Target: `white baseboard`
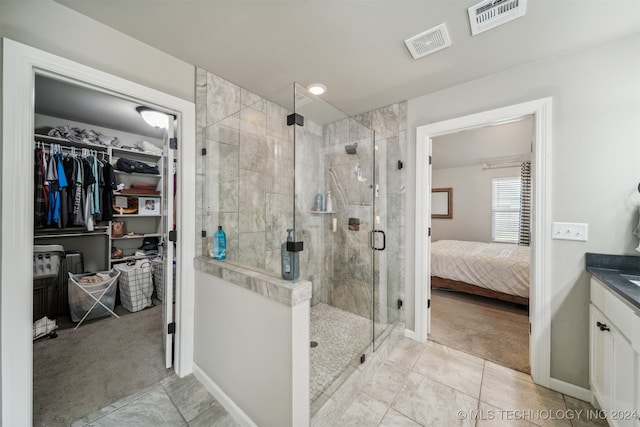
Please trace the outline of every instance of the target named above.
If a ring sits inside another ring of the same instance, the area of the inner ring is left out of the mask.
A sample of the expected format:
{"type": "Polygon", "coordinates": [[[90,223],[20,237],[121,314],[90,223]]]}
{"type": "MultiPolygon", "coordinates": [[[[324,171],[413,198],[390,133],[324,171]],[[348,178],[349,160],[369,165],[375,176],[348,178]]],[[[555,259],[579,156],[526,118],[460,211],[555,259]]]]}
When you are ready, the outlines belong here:
{"type": "Polygon", "coordinates": [[[413,339],[413,340],[417,341],[416,336],[416,335],[415,331],[410,330],[406,329],[404,331],[404,336],[407,338],[413,339]]]}
{"type": "Polygon", "coordinates": [[[591,402],[592,398],[591,390],[578,386],[559,380],[554,378],[550,378],[549,384],[549,388],[553,390],[570,396],[584,401],[591,402]]]}
{"type": "Polygon", "coordinates": [[[248,427],[258,427],[245,412],[194,362],[193,367],[193,374],[221,404],[234,419],[237,422],[243,426],[248,427]]]}

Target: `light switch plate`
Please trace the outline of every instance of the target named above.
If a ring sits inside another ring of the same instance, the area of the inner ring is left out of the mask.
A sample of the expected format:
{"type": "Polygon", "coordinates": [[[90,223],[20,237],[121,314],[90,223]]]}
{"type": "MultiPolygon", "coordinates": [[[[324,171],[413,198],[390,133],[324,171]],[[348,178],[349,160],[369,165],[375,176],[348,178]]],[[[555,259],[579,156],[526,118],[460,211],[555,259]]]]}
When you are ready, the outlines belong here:
{"type": "Polygon", "coordinates": [[[584,241],[588,241],[588,224],[584,223],[566,223],[554,222],[552,225],[552,238],[555,239],[565,240],[584,241]]]}

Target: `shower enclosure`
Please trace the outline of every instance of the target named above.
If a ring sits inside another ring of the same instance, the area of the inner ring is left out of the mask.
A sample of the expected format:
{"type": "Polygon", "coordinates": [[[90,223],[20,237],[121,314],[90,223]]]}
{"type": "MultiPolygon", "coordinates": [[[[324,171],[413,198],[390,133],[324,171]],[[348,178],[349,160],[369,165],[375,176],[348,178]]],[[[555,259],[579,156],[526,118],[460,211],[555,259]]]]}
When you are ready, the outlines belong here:
{"type": "Polygon", "coordinates": [[[296,84],[263,99],[241,88],[238,100],[230,95],[223,80],[215,77],[207,81],[207,91],[226,101],[208,111],[204,139],[201,210],[200,220],[203,229],[202,252],[207,255],[211,237],[220,224],[227,235],[227,261],[276,276],[281,276],[281,247],[286,241],[288,229],[293,229],[293,243],[288,249],[299,250],[300,279],[312,281],[310,387],[311,413],[315,413],[349,375],[374,351],[398,318],[401,279],[389,265],[400,264],[399,250],[389,251],[388,244],[399,239],[400,227],[389,227],[388,206],[396,200],[387,191],[388,162],[386,138],[375,133],[366,115],[352,118],[296,84]],[[324,205],[317,209],[316,198],[319,192],[325,201],[329,191],[332,198],[332,208],[329,212],[324,205]]]}

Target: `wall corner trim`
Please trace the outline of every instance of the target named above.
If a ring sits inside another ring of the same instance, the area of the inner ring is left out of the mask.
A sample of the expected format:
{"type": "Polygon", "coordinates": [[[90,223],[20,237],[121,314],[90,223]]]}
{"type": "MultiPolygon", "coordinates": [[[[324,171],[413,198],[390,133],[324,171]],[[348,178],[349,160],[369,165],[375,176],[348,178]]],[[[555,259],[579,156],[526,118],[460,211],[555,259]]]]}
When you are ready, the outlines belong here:
{"type": "Polygon", "coordinates": [[[584,401],[591,402],[592,398],[592,394],[591,390],[554,378],[550,378],[549,383],[550,388],[555,391],[559,392],[584,401]]]}
{"type": "Polygon", "coordinates": [[[193,374],[220,403],[234,419],[238,423],[245,427],[257,427],[257,425],[213,380],[195,363],[193,365],[193,374]]]}

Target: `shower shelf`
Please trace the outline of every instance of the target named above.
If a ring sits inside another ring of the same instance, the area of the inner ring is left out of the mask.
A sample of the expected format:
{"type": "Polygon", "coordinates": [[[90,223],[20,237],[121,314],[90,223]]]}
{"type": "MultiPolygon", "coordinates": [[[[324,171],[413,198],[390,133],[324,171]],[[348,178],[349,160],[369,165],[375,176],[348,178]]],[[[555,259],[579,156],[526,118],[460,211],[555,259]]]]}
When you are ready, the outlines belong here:
{"type": "Polygon", "coordinates": [[[313,214],[333,214],[336,212],[334,211],[309,211],[313,214]]]}

